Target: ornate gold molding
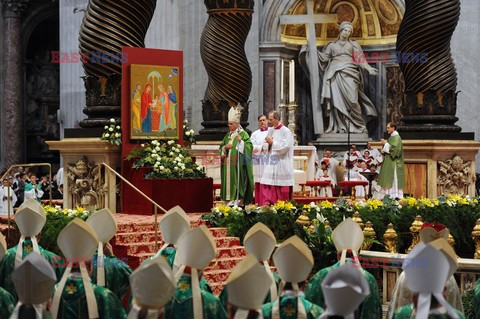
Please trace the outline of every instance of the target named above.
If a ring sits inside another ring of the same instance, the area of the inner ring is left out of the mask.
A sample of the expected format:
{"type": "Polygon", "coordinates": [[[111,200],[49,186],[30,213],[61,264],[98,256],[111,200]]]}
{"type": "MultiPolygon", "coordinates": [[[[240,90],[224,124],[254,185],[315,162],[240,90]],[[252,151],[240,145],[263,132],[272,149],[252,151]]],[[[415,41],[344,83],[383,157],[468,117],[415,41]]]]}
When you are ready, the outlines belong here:
{"type": "MultiPolygon", "coordinates": [[[[338,14],[338,21],[349,21],[353,23],[354,29],[351,37],[361,45],[396,44],[397,35],[403,16],[402,11],[394,0],[379,0],[345,1],[319,0],[321,1],[315,1],[314,12],[317,14],[338,14]]],[[[294,44],[306,44],[307,42],[304,25],[286,25],[282,27],[281,41],[294,44]]],[[[317,45],[321,46],[337,39],[338,35],[338,24],[316,24],[317,45]]],[[[304,4],[304,0],[297,0],[290,9],[288,14],[293,15],[304,14],[305,10],[304,4]]]]}

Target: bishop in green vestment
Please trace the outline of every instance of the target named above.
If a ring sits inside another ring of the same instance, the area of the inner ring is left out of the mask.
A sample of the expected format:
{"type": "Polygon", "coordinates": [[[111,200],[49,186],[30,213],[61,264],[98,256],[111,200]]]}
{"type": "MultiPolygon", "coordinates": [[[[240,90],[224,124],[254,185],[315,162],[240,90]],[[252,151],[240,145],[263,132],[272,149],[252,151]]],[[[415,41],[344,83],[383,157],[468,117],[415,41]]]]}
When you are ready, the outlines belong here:
{"type": "Polygon", "coordinates": [[[474,303],[475,319],[480,319],[480,278],[479,278],[476,283],[474,294],[474,303]]]}
{"type": "Polygon", "coordinates": [[[363,232],[359,225],[351,218],[347,218],[335,228],[332,234],[332,239],[337,250],[339,262],[329,267],[322,269],[315,274],[310,280],[305,291],[305,297],[312,302],[322,307],[326,307],[325,300],[321,286],[328,274],[335,269],[339,268],[341,265],[348,264],[359,269],[362,273],[368,282],[370,290],[370,294],[363,301],[357,311],[360,313],[360,319],[382,319],[382,304],[380,298],[376,281],[373,275],[361,268],[358,262],[354,264],[351,258],[347,258],[347,254],[351,254],[355,258],[363,243],[364,239],[363,232]]]}
{"type": "Polygon", "coordinates": [[[254,184],[252,160],[253,149],[253,145],[248,134],[240,125],[240,112],[238,108],[232,107],[229,112],[228,119],[229,132],[225,136],[220,146],[221,166],[221,198],[223,201],[236,202],[236,204],[243,205],[249,204],[253,199],[254,184]]]}
{"type": "MultiPolygon", "coordinates": [[[[224,306],[226,310],[228,306],[228,292],[226,288],[226,286],[222,291],[219,296],[220,301],[221,301],[223,306],[224,306]]],[[[279,284],[281,279],[280,278],[277,273],[272,273],[272,274],[274,278],[277,289],[278,292],[278,290],[279,284]]],[[[264,305],[265,304],[272,302],[271,298],[271,294],[270,291],[269,291],[264,301],[264,305]]],[[[263,266],[262,264],[262,268],[264,268],[263,266]]]]}
{"type": "MultiPolygon", "coordinates": [[[[87,302],[85,295],[85,289],[79,272],[73,272],[66,281],[65,287],[62,293],[58,314],[58,318],[69,319],[88,318],[87,302]]],[[[119,299],[113,292],[106,288],[90,283],[92,286],[98,309],[99,318],[117,318],[119,319],[126,318],[126,314],[119,299]]]]}
{"type": "MultiPolygon", "coordinates": [[[[15,301],[12,295],[0,285],[0,318],[9,318],[11,313],[13,310],[15,305],[15,301]]],[[[0,261],[4,259],[3,258],[5,254],[7,249],[7,245],[4,237],[2,233],[0,233],[0,261]]],[[[1,268],[1,264],[0,262],[0,266],[1,268]]]]}
{"type": "MultiPolygon", "coordinates": [[[[105,287],[112,291],[121,301],[129,290],[130,285],[129,281],[129,277],[132,272],[132,270],[126,263],[119,259],[115,256],[108,256],[104,255],[103,260],[105,272],[105,287]]],[[[97,283],[97,264],[98,256],[96,253],[93,257],[93,270],[91,276],[92,282],[97,283]]]]}
{"type": "MultiPolygon", "coordinates": [[[[165,305],[165,312],[164,319],[175,319],[194,318],[193,311],[193,303],[192,288],[191,275],[182,275],[177,283],[177,287],[173,299],[165,305]]],[[[200,289],[202,302],[203,316],[204,319],[227,319],[227,314],[219,299],[211,293],[204,290],[205,289],[200,289]]]]}
{"type": "MultiPolygon", "coordinates": [[[[309,301],[304,297],[302,293],[298,293],[298,298],[297,300],[297,295],[290,287],[285,290],[279,298],[280,306],[279,305],[280,317],[282,319],[298,319],[298,299],[301,301],[305,309],[307,315],[307,319],[316,319],[324,312],[323,308],[309,301]]],[[[271,319],[274,305],[275,301],[263,305],[262,310],[264,319],[271,319]]]]}
{"type": "MultiPolygon", "coordinates": [[[[396,310],[393,317],[395,319],[408,319],[412,318],[412,315],[414,311],[414,305],[412,304],[408,304],[406,305],[401,307],[396,310]]],[[[428,319],[446,319],[453,318],[447,314],[445,309],[441,307],[435,309],[431,309],[429,314],[428,319]]],[[[457,309],[454,309],[460,319],[464,319],[465,317],[463,313],[457,309]]]]}
{"type": "Polygon", "coordinates": [[[381,192],[383,196],[388,195],[393,198],[403,198],[403,189],[405,185],[405,180],[404,157],[402,140],[396,129],[396,125],[391,122],[387,124],[387,131],[390,135],[389,139],[386,141],[382,138],[383,147],[382,152],[384,155],[384,161],[383,161],[378,179],[378,185],[382,187],[381,192]]]}
{"type": "MultiPolygon", "coordinates": [[[[15,268],[15,259],[18,245],[8,249],[3,259],[0,263],[0,287],[2,287],[10,293],[14,299],[16,304],[18,297],[11,277],[13,272],[15,268]]],[[[61,261],[61,257],[49,251],[44,249],[38,245],[40,254],[51,264],[55,272],[57,277],[57,281],[59,281],[63,274],[65,266],[61,261]]],[[[26,239],[21,246],[23,246],[22,259],[26,257],[29,253],[33,251],[33,247],[31,239],[26,239]]]]}
{"type": "MultiPolygon", "coordinates": [[[[176,250],[174,246],[170,245],[164,249],[161,250],[151,257],[150,257],[141,263],[145,263],[147,260],[151,260],[158,256],[163,256],[166,260],[169,265],[173,268],[176,254],[176,250]]],[[[210,293],[214,293],[213,292],[207,281],[202,277],[200,281],[200,289],[204,290],[210,293]]]]}
{"type": "Polygon", "coordinates": [[[10,293],[1,287],[0,288],[0,318],[9,318],[14,308],[15,304],[15,303],[14,299],[10,293]]]}
{"type": "MultiPolygon", "coordinates": [[[[374,276],[364,269],[359,269],[367,280],[370,288],[370,294],[362,303],[359,308],[360,319],[382,319],[382,303],[378,291],[378,287],[374,276]]],[[[321,285],[326,276],[332,271],[340,266],[340,262],[338,262],[332,266],[322,269],[311,278],[305,290],[305,298],[322,307],[325,307],[325,301],[321,285]]],[[[346,264],[351,262],[347,257],[346,264]]],[[[351,267],[361,267],[355,265],[351,267]]]]}

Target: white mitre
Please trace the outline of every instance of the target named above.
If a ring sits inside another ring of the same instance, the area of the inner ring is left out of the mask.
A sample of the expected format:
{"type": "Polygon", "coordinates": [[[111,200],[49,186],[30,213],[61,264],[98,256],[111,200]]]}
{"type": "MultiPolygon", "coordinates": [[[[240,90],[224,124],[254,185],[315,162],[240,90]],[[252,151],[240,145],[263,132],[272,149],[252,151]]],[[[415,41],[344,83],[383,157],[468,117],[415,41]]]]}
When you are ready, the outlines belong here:
{"type": "Polygon", "coordinates": [[[68,264],[60,282],[59,283],[54,296],[51,309],[52,317],[57,319],[62,294],[68,277],[71,273],[74,261],[78,261],[80,271],[82,280],[84,286],[89,318],[98,318],[98,309],[96,300],[85,262],[91,259],[98,246],[98,239],[94,230],[86,222],[79,218],[76,218],[66,226],[59,234],[57,240],[57,244],[67,260],[68,264]]]}
{"type": "Polygon", "coordinates": [[[113,214],[108,208],[104,208],[92,214],[86,221],[87,224],[90,225],[95,232],[99,241],[97,252],[97,280],[96,284],[100,286],[105,286],[105,276],[103,246],[104,244],[109,242],[112,237],[116,234],[117,230],[117,224],[113,214]]]}
{"type": "Polygon", "coordinates": [[[347,250],[351,250],[355,258],[363,243],[364,239],[364,235],[362,230],[358,224],[351,218],[348,218],[343,221],[336,227],[332,233],[332,239],[337,250],[337,252],[341,252],[340,266],[341,265],[345,264],[347,250]]]}
{"type": "Polygon", "coordinates": [[[130,281],[133,298],[132,304],[132,308],[129,313],[128,319],[137,319],[140,311],[144,308],[148,309],[147,319],[156,319],[159,313],[166,303],[171,299],[175,292],[176,286],[174,280],[173,272],[170,266],[163,257],[158,256],[141,264],[130,276],[130,281]]]}
{"type": "Polygon", "coordinates": [[[430,244],[425,244],[420,241],[407,256],[402,266],[405,273],[408,287],[412,293],[418,293],[417,309],[416,310],[416,319],[427,319],[429,315],[431,302],[431,298],[435,297],[440,304],[446,309],[448,314],[451,318],[458,319],[458,316],[453,308],[448,304],[444,298],[443,293],[450,269],[450,264],[445,254],[430,244]]]}
{"type": "Polygon", "coordinates": [[[368,282],[362,273],[350,265],[345,264],[330,272],[323,281],[321,287],[324,295],[326,307],[326,311],[320,318],[331,316],[341,316],[346,319],[353,319],[355,310],[357,309],[366,297],[370,294],[370,290],[368,282]]]}
{"type": "Polygon", "coordinates": [[[14,216],[15,223],[16,223],[20,231],[21,235],[16,253],[15,260],[15,268],[18,267],[22,260],[23,248],[23,243],[26,237],[29,237],[32,242],[33,251],[40,253],[36,237],[41,231],[46,222],[46,215],[45,211],[41,205],[34,199],[29,199],[20,206],[14,216]]]}
{"type": "Polygon", "coordinates": [[[42,319],[42,315],[44,308],[44,304],[53,296],[56,280],[57,278],[53,269],[49,262],[42,256],[35,252],[31,252],[13,272],[12,277],[13,282],[18,295],[18,302],[10,319],[17,319],[22,305],[32,305],[35,311],[35,319],[42,319]]]}
{"type": "Polygon", "coordinates": [[[270,284],[272,279],[260,265],[257,259],[253,256],[249,255],[240,262],[234,269],[227,280],[226,284],[226,288],[228,292],[228,299],[229,303],[238,308],[233,319],[247,319],[250,310],[254,310],[260,313],[262,312],[261,307],[268,293],[270,284]]]}
{"type": "Polygon", "coordinates": [[[241,119],[241,107],[239,102],[238,105],[234,107],[231,107],[228,113],[228,122],[231,122],[240,123],[241,119]]]}

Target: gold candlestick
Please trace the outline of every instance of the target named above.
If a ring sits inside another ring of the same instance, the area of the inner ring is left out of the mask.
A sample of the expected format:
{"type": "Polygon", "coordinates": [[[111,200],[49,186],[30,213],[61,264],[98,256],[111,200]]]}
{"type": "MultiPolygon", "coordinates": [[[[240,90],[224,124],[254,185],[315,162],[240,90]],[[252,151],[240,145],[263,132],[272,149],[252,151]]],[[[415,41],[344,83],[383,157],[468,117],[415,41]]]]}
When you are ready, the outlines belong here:
{"type": "Polygon", "coordinates": [[[423,224],[423,220],[421,216],[419,215],[417,215],[415,219],[410,228],[410,231],[412,235],[412,242],[410,246],[406,251],[407,255],[418,243],[420,239],[419,234],[419,232],[423,224]]]}
{"type": "Polygon", "coordinates": [[[311,224],[310,220],[308,216],[308,212],[303,210],[301,214],[296,221],[296,223],[302,226],[307,227],[311,224]]]}
{"type": "Polygon", "coordinates": [[[385,247],[386,251],[392,253],[397,253],[397,242],[398,236],[394,228],[392,223],[388,224],[387,229],[384,235],[385,247]]]}
{"type": "Polygon", "coordinates": [[[475,249],[474,258],[476,259],[480,259],[480,220],[479,218],[476,222],[476,224],[471,234],[475,244],[475,249]]]}
{"type": "MultiPolygon", "coordinates": [[[[372,223],[369,221],[367,221],[365,225],[365,227],[363,231],[365,240],[366,239],[370,239],[371,240],[375,239],[376,233],[372,226],[372,223]]],[[[364,242],[361,249],[364,250],[369,250],[373,244],[373,242],[369,242],[364,242]]]]}
{"type": "Polygon", "coordinates": [[[364,226],[363,222],[360,216],[360,214],[357,210],[353,215],[352,219],[360,226],[363,231],[364,226]]]}

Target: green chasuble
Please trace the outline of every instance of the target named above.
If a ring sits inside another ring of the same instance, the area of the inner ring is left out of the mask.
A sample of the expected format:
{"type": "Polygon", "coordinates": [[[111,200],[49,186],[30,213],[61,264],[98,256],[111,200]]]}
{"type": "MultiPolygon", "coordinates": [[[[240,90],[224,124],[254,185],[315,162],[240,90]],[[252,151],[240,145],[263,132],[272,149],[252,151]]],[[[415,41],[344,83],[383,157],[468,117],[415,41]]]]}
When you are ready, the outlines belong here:
{"type": "Polygon", "coordinates": [[[480,319],[480,278],[479,278],[476,283],[474,294],[474,299],[473,301],[474,303],[475,319],[480,319]]]}
{"type": "MultiPolygon", "coordinates": [[[[412,314],[414,310],[413,304],[408,304],[397,309],[394,314],[393,319],[408,319],[412,318],[412,314]]],[[[428,317],[428,319],[446,319],[451,318],[447,313],[443,313],[447,311],[443,307],[443,309],[442,313],[431,313],[436,311],[435,310],[431,310],[431,312],[428,317]]],[[[464,314],[460,311],[452,307],[455,311],[459,317],[460,319],[464,319],[465,318],[464,314]]]]}
{"type": "MultiPolygon", "coordinates": [[[[359,308],[360,310],[360,319],[382,319],[382,303],[379,296],[377,284],[374,276],[364,269],[359,268],[359,269],[367,280],[368,281],[371,293],[362,303],[359,308]]],[[[305,298],[322,307],[326,307],[322,289],[321,290],[321,285],[328,273],[340,266],[340,262],[338,262],[332,266],[322,269],[311,278],[305,290],[305,298]]]]}
{"type": "MultiPolygon", "coordinates": [[[[15,258],[18,245],[7,250],[7,251],[2,261],[0,261],[0,286],[6,289],[13,297],[16,303],[18,298],[15,289],[11,276],[14,270],[15,264],[15,258]]],[[[57,277],[57,282],[60,281],[64,271],[65,266],[63,262],[60,257],[51,252],[46,250],[39,246],[39,250],[41,255],[51,264],[54,270],[57,277]]],[[[31,240],[25,240],[23,243],[23,259],[33,250],[33,248],[31,240]]]]}
{"type": "MultiPolygon", "coordinates": [[[[293,296],[281,296],[280,299],[280,319],[297,319],[297,308],[298,304],[297,297],[293,296]]],[[[323,308],[306,300],[304,296],[299,296],[304,306],[307,313],[307,319],[316,319],[324,312],[323,308]]],[[[270,302],[262,306],[262,310],[264,319],[271,319],[273,307],[275,302],[270,302]]]]}
{"type": "MultiPolygon", "coordinates": [[[[121,301],[128,291],[130,286],[129,279],[130,274],[132,273],[132,269],[124,262],[114,256],[112,257],[104,256],[105,283],[105,287],[112,291],[121,301]]],[[[91,274],[92,283],[97,283],[97,253],[95,253],[93,257],[93,270],[91,274]]]]}
{"type": "MultiPolygon", "coordinates": [[[[193,301],[191,283],[191,277],[187,275],[182,275],[177,284],[177,288],[174,295],[173,300],[169,301],[165,306],[165,310],[164,319],[180,319],[193,318],[193,301]]],[[[227,319],[227,314],[219,299],[212,294],[200,288],[203,310],[203,319],[227,319]]]]}
{"type": "MultiPolygon", "coordinates": [[[[58,318],[67,319],[88,319],[88,310],[84,287],[81,277],[73,277],[73,276],[67,279],[64,290],[62,294],[58,314],[58,318]]],[[[109,289],[92,284],[93,289],[98,309],[99,318],[109,318],[122,319],[126,318],[126,314],[118,297],[109,290],[109,289]]]]}
{"type": "MultiPolygon", "coordinates": [[[[160,255],[165,257],[168,263],[171,267],[173,267],[176,254],[176,249],[173,247],[168,247],[166,248],[160,252],[160,255]]],[[[210,293],[213,293],[211,288],[206,280],[202,277],[200,281],[200,289],[204,290],[210,293]]],[[[156,257],[158,253],[151,257],[142,262],[144,262],[147,260],[151,260],[152,258],[156,257]]]]}
{"type": "Polygon", "coordinates": [[[0,318],[9,318],[15,306],[15,302],[13,296],[6,290],[1,287],[0,288],[0,318]]]}
{"type": "MultiPolygon", "coordinates": [[[[219,298],[223,305],[226,310],[228,309],[228,293],[226,287],[226,285],[219,296],[219,298]]],[[[279,284],[281,280],[277,273],[272,273],[274,278],[277,289],[277,293],[278,291],[279,284]]],[[[266,304],[271,302],[272,301],[271,298],[270,289],[263,303],[266,304]]],[[[264,268],[263,264],[262,267],[263,268],[264,268]]]]}
{"type": "Polygon", "coordinates": [[[390,145],[389,153],[385,153],[384,161],[383,161],[378,179],[378,185],[385,188],[392,188],[394,176],[394,169],[396,168],[397,179],[398,183],[398,188],[403,189],[405,185],[405,174],[404,163],[403,144],[401,139],[399,135],[391,136],[388,140],[388,144],[390,145]]]}
{"type": "Polygon", "coordinates": [[[221,200],[226,201],[242,199],[245,205],[250,203],[253,199],[254,182],[252,160],[253,145],[247,132],[240,128],[238,135],[237,132],[228,132],[225,136],[220,146],[220,155],[222,156],[221,171],[221,200]],[[241,135],[244,147],[243,153],[238,152],[236,146],[240,144],[235,136],[241,135]],[[231,142],[232,148],[228,151],[223,148],[227,145],[231,142]],[[237,169],[238,169],[237,162],[240,169],[240,174],[237,169]],[[237,187],[238,189],[238,199],[237,196],[237,187]]]}

